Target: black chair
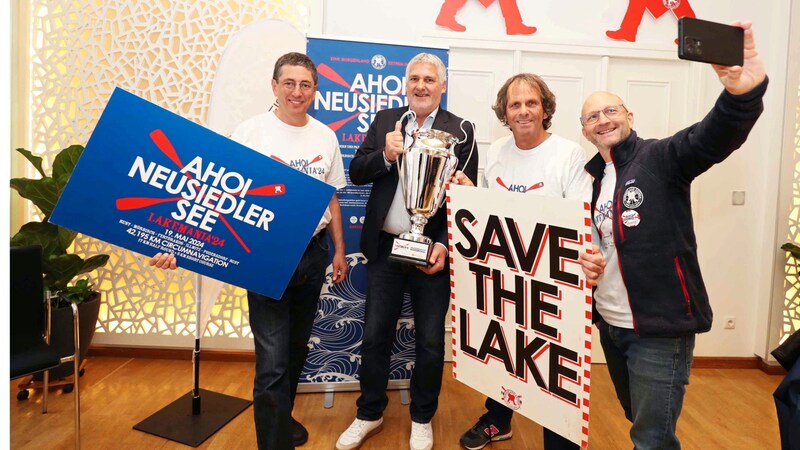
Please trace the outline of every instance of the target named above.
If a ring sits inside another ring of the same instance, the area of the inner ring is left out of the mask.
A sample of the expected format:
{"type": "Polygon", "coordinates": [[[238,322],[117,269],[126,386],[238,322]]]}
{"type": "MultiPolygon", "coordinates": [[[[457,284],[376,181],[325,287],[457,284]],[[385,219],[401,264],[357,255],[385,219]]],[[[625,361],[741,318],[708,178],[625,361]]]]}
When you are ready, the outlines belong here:
{"type": "Polygon", "coordinates": [[[77,306],[72,304],[74,320],[74,355],[61,358],[50,346],[50,331],[51,303],[44,290],[42,272],[42,248],[38,246],[11,247],[10,262],[10,303],[11,309],[10,322],[11,328],[10,351],[10,374],[11,380],[43,371],[43,414],[47,412],[47,401],[49,377],[49,370],[67,362],[73,362],[74,368],[75,434],[75,446],[80,449],[80,407],[79,384],[79,319],[77,306]]]}

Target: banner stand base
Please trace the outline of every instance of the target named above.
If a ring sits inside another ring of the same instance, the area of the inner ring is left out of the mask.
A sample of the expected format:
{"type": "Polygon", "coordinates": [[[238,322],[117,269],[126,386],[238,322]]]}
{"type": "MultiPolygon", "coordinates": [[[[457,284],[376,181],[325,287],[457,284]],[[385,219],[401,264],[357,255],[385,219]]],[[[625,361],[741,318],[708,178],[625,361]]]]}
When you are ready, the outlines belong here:
{"type": "Polygon", "coordinates": [[[191,391],[132,427],[138,430],[190,446],[197,447],[252,404],[251,401],[202,389],[200,389],[200,396],[202,400],[200,414],[192,415],[192,402],[193,396],[191,391]]]}

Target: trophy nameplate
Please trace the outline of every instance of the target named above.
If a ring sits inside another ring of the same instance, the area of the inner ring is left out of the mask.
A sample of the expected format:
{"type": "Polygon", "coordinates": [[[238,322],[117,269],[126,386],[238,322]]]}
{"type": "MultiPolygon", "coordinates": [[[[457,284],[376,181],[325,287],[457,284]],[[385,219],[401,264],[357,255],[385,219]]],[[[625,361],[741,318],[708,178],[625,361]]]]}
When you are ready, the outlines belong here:
{"type": "Polygon", "coordinates": [[[421,242],[401,237],[396,237],[393,242],[392,249],[388,260],[392,261],[420,266],[429,266],[428,260],[432,247],[431,242],[421,242]]]}

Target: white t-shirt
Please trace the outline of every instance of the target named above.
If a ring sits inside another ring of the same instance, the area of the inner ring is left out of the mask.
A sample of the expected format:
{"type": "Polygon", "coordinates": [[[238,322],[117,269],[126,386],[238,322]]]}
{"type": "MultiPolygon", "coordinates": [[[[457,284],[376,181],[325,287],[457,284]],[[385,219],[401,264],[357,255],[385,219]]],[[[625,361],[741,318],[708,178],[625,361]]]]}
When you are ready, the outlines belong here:
{"type": "Polygon", "coordinates": [[[490,188],[555,197],[581,200],[587,202],[591,200],[591,178],[585,170],[586,158],[584,151],[578,144],[552,133],[547,139],[535,148],[523,150],[516,146],[512,135],[498,139],[493,143],[488,152],[484,183],[490,188]]]}
{"type": "Polygon", "coordinates": [[[626,288],[622,278],[613,235],[613,194],[616,182],[616,171],[612,162],[608,162],[605,168],[598,199],[593,214],[595,242],[600,242],[601,251],[606,261],[606,266],[604,272],[598,280],[598,286],[594,294],[595,305],[599,313],[607,323],[622,328],[633,329],[633,319],[626,288]],[[598,231],[600,235],[597,240],[598,231]]]}
{"type": "MultiPolygon", "coordinates": [[[[235,141],[324,182],[338,189],[345,187],[346,182],[341,154],[335,134],[326,126],[309,115],[307,125],[300,127],[292,126],[283,122],[272,112],[267,112],[248,119],[237,126],[231,137],[235,141]]],[[[331,211],[327,208],[318,225],[315,234],[325,228],[331,219],[331,211]]]]}

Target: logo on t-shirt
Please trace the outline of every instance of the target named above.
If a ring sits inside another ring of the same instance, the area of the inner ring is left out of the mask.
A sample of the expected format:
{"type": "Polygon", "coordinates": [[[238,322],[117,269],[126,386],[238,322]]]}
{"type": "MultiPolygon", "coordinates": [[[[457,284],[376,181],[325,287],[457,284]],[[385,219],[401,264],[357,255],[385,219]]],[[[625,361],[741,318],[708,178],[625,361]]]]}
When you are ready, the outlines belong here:
{"type": "Polygon", "coordinates": [[[600,230],[601,226],[606,219],[611,219],[612,211],[613,201],[609,200],[608,202],[604,203],[597,203],[595,209],[594,222],[597,229],[600,230]]]}
{"type": "Polygon", "coordinates": [[[324,167],[315,166],[319,162],[323,159],[322,155],[318,155],[310,160],[302,158],[293,159],[287,162],[283,160],[279,157],[271,154],[271,158],[275,160],[298,170],[309,175],[324,175],[325,171],[324,167]]]}
{"type": "Polygon", "coordinates": [[[511,184],[507,185],[501,178],[502,177],[497,177],[496,180],[497,184],[509,191],[514,192],[519,192],[524,193],[536,189],[542,188],[545,184],[542,182],[538,182],[531,185],[521,184],[511,184]]]}

